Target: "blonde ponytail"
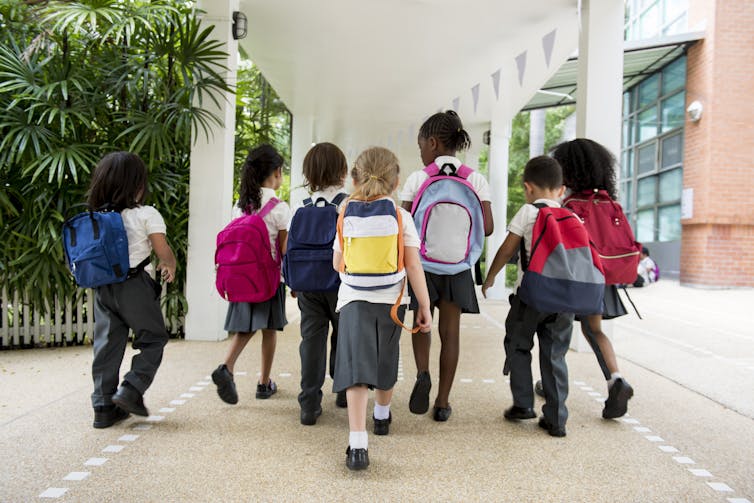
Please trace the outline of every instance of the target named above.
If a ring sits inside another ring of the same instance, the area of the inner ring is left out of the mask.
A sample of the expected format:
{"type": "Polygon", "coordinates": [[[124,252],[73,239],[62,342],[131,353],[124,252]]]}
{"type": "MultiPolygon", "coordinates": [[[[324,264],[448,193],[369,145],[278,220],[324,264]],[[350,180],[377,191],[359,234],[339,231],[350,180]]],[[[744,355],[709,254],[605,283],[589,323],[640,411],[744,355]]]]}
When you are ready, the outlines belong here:
{"type": "Polygon", "coordinates": [[[371,147],[361,153],[356,160],[352,173],[356,187],[351,197],[360,200],[368,200],[391,195],[397,185],[399,174],[399,167],[398,160],[394,153],[384,147],[371,147]]]}

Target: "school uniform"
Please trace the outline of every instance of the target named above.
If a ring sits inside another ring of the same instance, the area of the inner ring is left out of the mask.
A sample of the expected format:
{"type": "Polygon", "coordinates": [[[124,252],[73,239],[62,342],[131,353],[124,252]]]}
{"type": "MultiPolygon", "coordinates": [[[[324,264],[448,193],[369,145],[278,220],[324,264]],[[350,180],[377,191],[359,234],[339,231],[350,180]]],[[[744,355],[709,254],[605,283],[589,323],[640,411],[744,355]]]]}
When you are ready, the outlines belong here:
{"type": "MultiPolygon", "coordinates": [[[[462,313],[480,313],[472,271],[468,270],[454,275],[442,275],[425,271],[427,285],[430,302],[430,306],[435,307],[442,300],[452,302],[460,308],[462,313]]],[[[398,197],[404,202],[413,202],[422,184],[428,179],[428,175],[422,170],[418,170],[409,175],[398,197]]],[[[474,171],[467,179],[477,193],[480,201],[492,201],[488,182],[482,174],[474,171]]],[[[438,156],[434,162],[441,167],[446,164],[451,164],[458,168],[463,164],[460,160],[452,156],[438,156]]],[[[412,294],[412,301],[410,308],[415,310],[419,307],[412,294]]]]}
{"type": "Polygon", "coordinates": [[[92,378],[94,382],[94,390],[91,397],[93,407],[112,406],[112,397],[118,389],[120,368],[128,340],[129,330],[134,332],[133,348],[140,351],[132,358],[131,367],[123,379],[143,395],[152,382],[162,359],[163,349],[169,338],[160,307],[161,286],[152,278],[153,268],[151,264],[137,270],[137,266],[150,256],[152,249],[148,236],[155,233],[166,234],[166,228],[163,218],[156,209],[150,206],[138,206],[134,208],[124,209],[121,213],[128,240],[130,273],[126,281],[95,288],[92,378]]]}
{"type": "MultiPolygon", "coordinates": [[[[540,370],[546,401],[542,409],[546,421],[551,425],[564,428],[568,415],[565,403],[568,393],[568,376],[565,355],[569,348],[572,328],[573,314],[561,313],[541,313],[522,302],[515,292],[510,297],[511,308],[505,322],[506,332],[504,343],[506,355],[504,374],[510,374],[510,384],[514,405],[523,408],[534,408],[534,394],[531,367],[531,352],[534,343],[533,338],[536,332],[539,342],[539,356],[540,370]]],[[[532,231],[539,209],[530,204],[525,204],[516,214],[510,222],[508,230],[522,238],[528,258],[531,253],[532,231]]],[[[514,291],[517,292],[523,278],[520,256],[518,276],[514,291]]],[[[560,207],[558,202],[546,199],[539,199],[533,203],[543,203],[553,207],[560,207]]]]}
{"type": "MultiPolygon", "coordinates": [[[[333,378],[335,374],[335,364],[338,335],[339,315],[336,309],[337,305],[338,292],[297,292],[297,300],[301,315],[300,327],[301,331],[301,341],[299,347],[301,363],[301,391],[297,397],[302,411],[315,411],[320,407],[326,369],[333,378]],[[328,367],[327,338],[332,326],[332,332],[330,339],[329,366],[328,367]]],[[[322,197],[330,203],[338,194],[346,192],[343,186],[331,186],[310,194],[313,202],[322,197]]],[[[303,206],[302,202],[296,206],[296,210],[303,206]]],[[[345,198],[341,204],[345,204],[345,198]]]]}
{"type": "MultiPolygon", "coordinates": [[[[335,393],[359,384],[366,385],[371,389],[391,390],[397,381],[401,328],[391,319],[390,311],[398,296],[402,296],[401,303],[408,304],[407,280],[386,288],[371,290],[356,289],[344,283],[340,285],[336,309],[339,313],[339,331],[333,387],[335,393]]],[[[416,248],[420,246],[419,237],[410,214],[402,208],[397,208],[402,216],[404,246],[416,248]]],[[[402,323],[405,315],[405,307],[401,306],[398,311],[398,316],[402,323]]],[[[335,239],[333,251],[342,252],[339,240],[335,239]]]]}
{"type": "MultiPolygon", "coordinates": [[[[233,302],[229,303],[224,326],[224,330],[233,333],[249,333],[263,329],[270,329],[282,331],[287,322],[285,307],[286,292],[282,277],[276,293],[271,299],[259,303],[233,302]]],[[[263,218],[268,230],[271,252],[274,259],[279,252],[277,241],[279,231],[286,231],[290,217],[290,209],[287,203],[281,201],[263,218]]],[[[275,191],[267,187],[261,187],[261,209],[271,199],[276,196],[275,191]]],[[[242,216],[243,212],[238,206],[234,206],[233,213],[233,219],[242,216]]]]}

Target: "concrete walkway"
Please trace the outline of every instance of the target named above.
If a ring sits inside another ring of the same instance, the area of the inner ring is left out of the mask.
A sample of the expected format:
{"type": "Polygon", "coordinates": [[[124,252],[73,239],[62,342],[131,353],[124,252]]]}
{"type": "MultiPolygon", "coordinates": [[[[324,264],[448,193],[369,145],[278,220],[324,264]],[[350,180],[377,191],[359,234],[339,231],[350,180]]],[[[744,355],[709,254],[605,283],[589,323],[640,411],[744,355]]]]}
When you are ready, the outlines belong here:
{"type": "MultiPolygon", "coordinates": [[[[273,373],[281,391],[267,402],[253,398],[260,351],[258,340],[252,340],[237,366],[240,403],[232,407],[220,401],[208,376],[224,355],[228,343],[169,342],[159,374],[144,400],[153,415],[147,420],[132,418],[104,431],[91,429],[91,347],[0,352],[0,502],[26,502],[48,497],[64,501],[330,501],[356,500],[413,501],[741,502],[754,500],[754,352],[751,309],[754,304],[754,290],[713,291],[685,288],[667,279],[651,287],[630,291],[645,320],[630,315],[614,322],[612,330],[622,372],[637,392],[624,419],[605,421],[600,415],[607,388],[592,354],[571,351],[568,356],[570,382],[568,436],[559,440],[548,436],[531,421],[511,424],[501,417],[512,398],[502,371],[502,328],[508,303],[484,301],[482,315],[464,315],[462,322],[462,354],[451,398],[454,413],[448,423],[435,423],[430,416],[411,415],[407,405],[415,371],[409,337],[404,331],[402,369],[393,404],[393,422],[389,437],[370,436],[370,469],[359,473],[349,472],[344,464],[348,433],[346,410],[335,408],[334,395],[326,393],[323,414],[315,427],[300,426],[297,400],[299,378],[297,309],[291,304],[288,317],[293,321],[279,337],[273,373]]],[[[434,376],[440,342],[433,340],[434,376]]]]}

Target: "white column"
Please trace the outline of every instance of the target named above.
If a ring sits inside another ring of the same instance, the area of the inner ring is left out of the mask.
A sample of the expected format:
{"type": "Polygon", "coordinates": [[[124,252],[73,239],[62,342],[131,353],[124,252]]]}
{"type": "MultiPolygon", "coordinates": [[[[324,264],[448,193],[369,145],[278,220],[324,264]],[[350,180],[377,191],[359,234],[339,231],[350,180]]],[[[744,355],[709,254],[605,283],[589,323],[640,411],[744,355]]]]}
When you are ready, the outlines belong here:
{"type": "Polygon", "coordinates": [[[483,135],[486,128],[486,124],[473,124],[475,125],[465,127],[469,134],[471,141],[471,147],[464,153],[463,160],[464,164],[477,171],[479,167],[479,157],[483,144],[483,135]]]}
{"type": "MultiPolygon", "coordinates": [[[[487,238],[486,260],[488,265],[492,263],[496,253],[506,236],[509,147],[509,142],[511,135],[511,117],[503,109],[497,109],[493,114],[490,126],[490,140],[488,161],[489,183],[491,191],[491,205],[495,229],[493,234],[487,238]]],[[[495,286],[487,291],[487,298],[501,300],[506,297],[505,280],[505,268],[497,276],[495,286]]]]}
{"type": "Polygon", "coordinates": [[[582,0],[581,19],[581,30],[579,42],[577,89],[577,136],[591,139],[601,144],[618,157],[620,153],[621,138],[623,63],[623,34],[624,0],[582,0]]]}
{"type": "MultiPolygon", "coordinates": [[[[212,100],[204,99],[203,106],[222,120],[222,125],[213,125],[209,139],[200,131],[194,131],[195,139],[191,153],[188,238],[186,296],[189,308],[186,317],[186,340],[219,340],[226,337],[223,327],[227,303],[220,298],[214,287],[214,255],[216,234],[230,221],[233,193],[235,106],[235,95],[231,92],[227,92],[217,107],[212,100]]],[[[226,44],[222,49],[229,55],[223,63],[228,69],[224,76],[229,84],[235,88],[237,72],[238,43],[232,37],[232,11],[238,10],[239,0],[199,0],[197,7],[205,11],[202,17],[202,26],[215,25],[211,36],[226,44]]]]}
{"type": "MultiPolygon", "coordinates": [[[[576,133],[578,137],[591,139],[603,145],[619,158],[621,143],[623,60],[623,34],[624,0],[582,0],[581,21],[581,31],[579,41],[577,89],[577,118],[576,133]]],[[[570,348],[583,352],[592,351],[581,332],[580,325],[575,322],[570,348]]],[[[610,322],[603,322],[603,332],[610,337],[613,328],[610,322]]]]}
{"type": "Polygon", "coordinates": [[[296,202],[300,201],[309,196],[308,192],[303,186],[304,181],[303,170],[303,160],[315,140],[314,137],[314,124],[313,117],[295,115],[292,120],[292,140],[291,163],[291,184],[290,189],[291,205],[295,206],[296,202]]]}
{"type": "Polygon", "coordinates": [[[542,155],[544,154],[546,123],[546,109],[538,109],[530,111],[530,124],[529,147],[529,157],[531,158],[542,155]]]}

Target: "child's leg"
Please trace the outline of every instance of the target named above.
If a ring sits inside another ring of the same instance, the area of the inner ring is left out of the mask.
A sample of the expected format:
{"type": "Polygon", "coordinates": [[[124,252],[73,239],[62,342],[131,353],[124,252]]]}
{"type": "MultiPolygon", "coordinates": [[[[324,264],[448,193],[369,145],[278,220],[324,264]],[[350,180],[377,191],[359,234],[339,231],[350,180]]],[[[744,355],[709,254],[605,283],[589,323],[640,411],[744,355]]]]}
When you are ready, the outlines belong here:
{"type": "Polygon", "coordinates": [[[439,314],[438,327],[441,341],[440,362],[440,368],[438,392],[435,402],[436,407],[448,407],[449,395],[452,385],[457,367],[459,356],[459,343],[461,310],[456,304],[444,300],[440,300],[439,305],[439,314]]]}
{"type": "MultiPolygon", "coordinates": [[[[412,345],[415,362],[417,370],[417,374],[423,372],[428,372],[429,368],[429,361],[431,341],[431,332],[422,332],[420,331],[412,334],[412,345]]],[[[414,320],[416,319],[415,312],[414,313],[414,320]]],[[[416,326],[416,321],[414,321],[414,327],[416,326]]]]}
{"type": "Polygon", "coordinates": [[[107,303],[101,299],[101,293],[95,293],[94,308],[95,321],[93,339],[93,351],[92,374],[94,385],[94,390],[91,397],[93,407],[112,406],[111,396],[116,392],[119,382],[119,371],[128,340],[128,334],[129,328],[107,307],[107,303]]]}
{"type": "Polygon", "coordinates": [[[261,355],[261,368],[260,383],[267,384],[270,380],[271,369],[274,357],[276,346],[277,331],[273,329],[263,329],[262,331],[263,337],[261,355]]]}
{"type": "Polygon", "coordinates": [[[393,388],[387,390],[383,390],[375,389],[375,403],[385,407],[390,405],[393,393],[393,388]]]}
{"type": "Polygon", "coordinates": [[[569,348],[572,328],[573,315],[559,314],[551,315],[552,319],[540,324],[538,328],[540,369],[545,397],[545,403],[542,408],[545,420],[550,425],[564,429],[568,414],[567,408],[565,404],[568,393],[568,374],[565,356],[569,348]]]}
{"type": "Polygon", "coordinates": [[[537,313],[523,305],[515,294],[510,296],[511,307],[505,322],[506,332],[504,342],[506,357],[504,367],[504,374],[510,374],[510,385],[514,406],[529,409],[534,407],[534,395],[531,368],[531,351],[533,347],[533,338],[537,325],[537,313]]]}
{"type": "Polygon", "coordinates": [[[320,407],[322,395],[321,389],[324,383],[327,353],[327,339],[330,321],[326,312],[327,306],[323,304],[321,296],[315,293],[299,293],[297,299],[301,314],[300,328],[301,332],[301,341],[299,347],[301,366],[301,391],[298,398],[301,409],[307,411],[315,411],[320,407]]]}
{"type": "Polygon", "coordinates": [[[581,326],[582,332],[592,348],[606,380],[610,380],[613,373],[619,372],[617,362],[612,344],[606,335],[602,331],[601,323],[602,319],[601,315],[592,315],[581,319],[581,326]]]}
{"type": "MultiPolygon", "coordinates": [[[[364,385],[355,385],[348,388],[347,392],[349,427],[351,433],[363,432],[366,438],[366,418],[368,398],[368,388],[364,385]]],[[[367,445],[351,445],[352,448],[367,448],[367,445]]]]}
{"type": "Polygon", "coordinates": [[[231,374],[234,372],[234,366],[238,358],[248,343],[251,339],[255,332],[247,333],[238,332],[233,334],[224,362],[231,374]]]}

